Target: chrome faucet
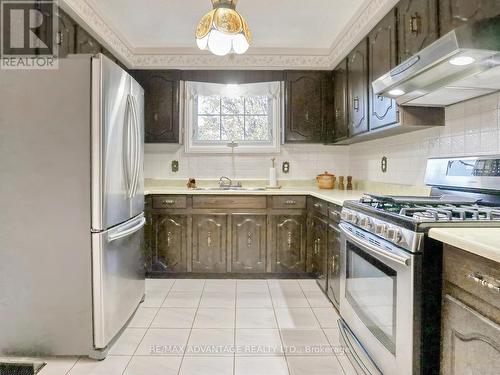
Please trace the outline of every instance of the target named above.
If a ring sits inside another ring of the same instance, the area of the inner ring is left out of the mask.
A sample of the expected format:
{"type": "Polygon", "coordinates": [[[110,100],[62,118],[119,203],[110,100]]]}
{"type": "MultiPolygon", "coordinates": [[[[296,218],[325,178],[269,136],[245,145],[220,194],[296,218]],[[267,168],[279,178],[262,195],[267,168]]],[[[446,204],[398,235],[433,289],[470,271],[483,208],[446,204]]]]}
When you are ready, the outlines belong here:
{"type": "Polygon", "coordinates": [[[237,182],[237,183],[233,185],[233,181],[229,178],[225,176],[221,176],[219,180],[219,188],[227,188],[242,187],[241,182],[237,182]]]}

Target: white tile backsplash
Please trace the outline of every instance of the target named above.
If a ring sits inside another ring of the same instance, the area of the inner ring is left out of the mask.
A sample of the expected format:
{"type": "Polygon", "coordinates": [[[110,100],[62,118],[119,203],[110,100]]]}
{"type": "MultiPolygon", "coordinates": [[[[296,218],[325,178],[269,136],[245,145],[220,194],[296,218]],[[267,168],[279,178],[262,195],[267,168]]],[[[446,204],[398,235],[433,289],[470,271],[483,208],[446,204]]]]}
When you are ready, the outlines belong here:
{"type": "Polygon", "coordinates": [[[446,108],[446,126],[439,128],[433,128],[348,146],[326,146],[314,144],[298,145],[289,144],[282,146],[280,154],[274,155],[206,155],[186,154],[182,145],[146,145],[145,166],[145,177],[156,179],[182,178],[213,179],[225,175],[234,179],[267,179],[272,157],[276,158],[276,164],[279,180],[296,180],[313,179],[317,174],[328,171],[338,175],[353,175],[355,180],[368,180],[380,182],[413,185],[423,185],[427,157],[454,156],[500,153],[500,94],[493,94],[454,105],[446,108]],[[382,173],[380,163],[383,156],[388,158],[388,173],[382,173]],[[290,161],[290,173],[284,175],[281,171],[281,166],[284,161],[290,161]],[[175,173],[171,171],[171,160],[179,160],[179,171],[175,173]]]}
{"type": "Polygon", "coordinates": [[[311,144],[309,145],[282,145],[280,154],[233,155],[208,155],[186,154],[182,145],[147,145],[145,159],[145,177],[156,179],[181,178],[213,179],[224,175],[233,179],[268,179],[271,159],[275,157],[279,180],[298,180],[313,179],[317,174],[328,171],[337,175],[347,175],[349,171],[349,148],[345,146],[328,146],[311,144]],[[289,161],[291,171],[287,174],[280,172],[283,161],[289,161]],[[171,160],[179,160],[179,172],[171,172],[171,160]]]}
{"type": "Polygon", "coordinates": [[[500,95],[496,93],[451,106],[446,108],[445,113],[446,122],[445,127],[429,129],[354,145],[349,148],[350,172],[357,180],[370,180],[380,182],[419,185],[423,185],[426,161],[430,157],[471,155],[500,153],[500,95]],[[388,173],[381,172],[380,163],[382,156],[388,157],[388,173]]]}

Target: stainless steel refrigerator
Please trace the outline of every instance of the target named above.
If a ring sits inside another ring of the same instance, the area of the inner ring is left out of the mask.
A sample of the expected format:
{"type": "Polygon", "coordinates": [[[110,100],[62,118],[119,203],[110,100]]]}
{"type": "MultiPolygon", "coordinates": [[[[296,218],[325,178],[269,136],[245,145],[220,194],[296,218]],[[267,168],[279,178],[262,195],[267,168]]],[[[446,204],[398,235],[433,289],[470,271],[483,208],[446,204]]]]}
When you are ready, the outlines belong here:
{"type": "Polygon", "coordinates": [[[0,70],[0,341],[0,355],[85,355],[103,357],[138,306],[144,295],[143,229],[145,222],[143,188],[144,120],[144,91],[129,74],[103,55],[76,55],[60,60],[58,70],[0,70]]]}

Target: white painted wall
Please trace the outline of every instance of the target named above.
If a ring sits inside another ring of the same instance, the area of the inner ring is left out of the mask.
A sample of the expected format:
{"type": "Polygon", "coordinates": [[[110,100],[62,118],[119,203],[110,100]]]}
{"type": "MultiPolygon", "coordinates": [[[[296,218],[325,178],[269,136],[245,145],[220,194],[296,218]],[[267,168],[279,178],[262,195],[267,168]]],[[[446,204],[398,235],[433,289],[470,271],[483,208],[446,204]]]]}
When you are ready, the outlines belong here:
{"type": "Polygon", "coordinates": [[[297,145],[284,145],[279,155],[236,155],[233,160],[230,155],[186,155],[182,145],[147,145],[145,159],[145,177],[157,179],[183,178],[214,179],[226,174],[229,178],[243,179],[267,179],[271,156],[276,158],[279,174],[278,178],[284,180],[296,180],[313,179],[317,174],[328,171],[337,175],[353,175],[355,180],[368,180],[380,182],[414,185],[423,185],[425,168],[427,158],[438,156],[455,156],[500,153],[500,94],[494,94],[458,104],[446,108],[446,126],[442,128],[424,130],[349,146],[297,145]],[[381,173],[380,164],[382,156],[388,157],[388,173],[381,173]],[[285,175],[280,172],[282,161],[289,161],[291,165],[290,173],[285,175]],[[179,160],[180,170],[176,174],[170,171],[171,160],[179,160]]]}

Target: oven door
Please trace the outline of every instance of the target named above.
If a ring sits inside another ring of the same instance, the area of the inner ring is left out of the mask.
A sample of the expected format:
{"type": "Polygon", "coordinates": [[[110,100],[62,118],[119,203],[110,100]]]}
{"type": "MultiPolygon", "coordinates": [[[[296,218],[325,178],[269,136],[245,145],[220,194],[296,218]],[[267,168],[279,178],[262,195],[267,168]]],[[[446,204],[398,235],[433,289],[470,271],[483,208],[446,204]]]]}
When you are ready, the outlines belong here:
{"type": "MultiPolygon", "coordinates": [[[[347,223],[340,223],[342,244],[341,257],[341,315],[355,339],[344,341],[354,355],[349,356],[354,365],[358,368],[364,369],[364,373],[372,374],[372,371],[365,371],[373,364],[361,363],[367,355],[384,375],[396,374],[400,375],[412,374],[414,342],[414,287],[413,283],[415,256],[380,238],[347,223]]],[[[345,336],[350,332],[340,332],[345,336]]]]}

